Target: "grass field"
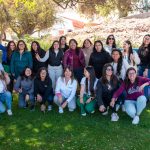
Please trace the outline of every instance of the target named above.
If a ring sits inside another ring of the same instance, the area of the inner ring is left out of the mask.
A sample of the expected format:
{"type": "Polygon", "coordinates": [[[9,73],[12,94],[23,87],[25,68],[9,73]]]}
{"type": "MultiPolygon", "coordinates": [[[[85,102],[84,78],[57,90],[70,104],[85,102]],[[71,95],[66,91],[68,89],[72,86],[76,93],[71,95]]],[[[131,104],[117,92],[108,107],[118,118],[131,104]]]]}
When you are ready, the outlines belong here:
{"type": "Polygon", "coordinates": [[[95,114],[86,116],[87,117],[81,117],[78,108],[75,112],[69,113],[67,109],[65,110],[64,114],[59,114],[56,105],[51,112],[47,112],[44,114],[39,111],[39,107],[38,105],[33,113],[28,109],[18,109],[17,104],[17,99],[16,96],[13,102],[13,116],[9,117],[6,113],[4,114],[0,114],[0,150],[63,150],[150,150],[150,106],[149,104],[141,116],[141,120],[140,124],[136,126],[131,124],[131,120],[125,113],[119,112],[120,118],[118,122],[110,122],[110,114],[107,116],[101,116],[98,111],[95,114]]]}

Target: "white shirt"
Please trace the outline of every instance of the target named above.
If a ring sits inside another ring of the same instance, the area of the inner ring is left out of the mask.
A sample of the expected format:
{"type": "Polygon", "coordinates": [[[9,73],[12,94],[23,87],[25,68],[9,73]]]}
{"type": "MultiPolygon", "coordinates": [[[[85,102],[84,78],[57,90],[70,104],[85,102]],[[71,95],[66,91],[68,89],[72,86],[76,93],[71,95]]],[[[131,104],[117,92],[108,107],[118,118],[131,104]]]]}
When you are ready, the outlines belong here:
{"type": "Polygon", "coordinates": [[[6,89],[4,81],[0,80],[0,93],[3,93],[6,89]]]}
{"type": "Polygon", "coordinates": [[[4,71],[4,69],[1,63],[0,64],[0,72],[1,70],[4,71]]]}
{"type": "Polygon", "coordinates": [[[104,48],[111,56],[112,51],[112,47],[108,45],[107,44],[104,48]]]}
{"type": "MultiPolygon", "coordinates": [[[[86,93],[86,77],[83,77],[80,83],[80,84],[84,86],[84,94],[86,94],[91,95],[90,88],[90,81],[88,79],[88,93],[86,93]]],[[[94,83],[94,88],[93,86],[95,92],[96,89],[96,86],[98,81],[97,77],[94,83]]]]}
{"type": "Polygon", "coordinates": [[[56,86],[55,92],[56,94],[59,93],[68,100],[66,101],[69,102],[75,97],[75,96],[77,88],[77,81],[74,79],[72,82],[71,79],[69,80],[67,84],[66,85],[65,78],[59,77],[57,81],[56,86]]]}

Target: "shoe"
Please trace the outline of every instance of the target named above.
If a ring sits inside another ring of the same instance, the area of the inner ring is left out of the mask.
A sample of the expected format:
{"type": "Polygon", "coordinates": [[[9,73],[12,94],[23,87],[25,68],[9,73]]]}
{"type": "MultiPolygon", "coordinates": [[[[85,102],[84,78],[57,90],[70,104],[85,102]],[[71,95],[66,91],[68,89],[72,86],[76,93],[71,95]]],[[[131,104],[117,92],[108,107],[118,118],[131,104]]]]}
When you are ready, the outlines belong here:
{"type": "Polygon", "coordinates": [[[82,116],[86,116],[86,112],[84,108],[84,105],[82,103],[81,108],[81,114],[82,116]]]}
{"type": "Polygon", "coordinates": [[[120,105],[118,104],[116,104],[116,110],[117,112],[120,108],[120,105]]]}
{"type": "Polygon", "coordinates": [[[122,106],[122,112],[126,112],[124,104],[122,106]]]}
{"type": "Polygon", "coordinates": [[[29,104],[27,102],[25,106],[24,107],[24,108],[28,108],[29,104]]]}
{"type": "Polygon", "coordinates": [[[52,105],[48,105],[48,111],[51,111],[52,109],[52,105]]]}
{"type": "Polygon", "coordinates": [[[64,112],[62,107],[59,107],[59,113],[62,114],[64,112]]]}
{"type": "Polygon", "coordinates": [[[94,109],[91,113],[92,114],[94,114],[95,113],[94,109]]]}
{"type": "Polygon", "coordinates": [[[108,110],[104,112],[101,114],[105,116],[106,115],[108,115],[108,110]]]}
{"type": "Polygon", "coordinates": [[[70,108],[69,107],[69,112],[73,112],[75,110],[70,108]]]}
{"type": "Polygon", "coordinates": [[[117,113],[112,113],[111,117],[111,121],[114,121],[112,122],[117,121],[118,121],[119,117],[117,113]]]}
{"type": "Polygon", "coordinates": [[[8,109],[7,112],[9,116],[12,116],[12,112],[11,109],[8,109]]]}
{"type": "Polygon", "coordinates": [[[133,119],[132,124],[136,125],[139,124],[140,118],[139,120],[139,116],[135,116],[133,119]]]}
{"type": "Polygon", "coordinates": [[[35,110],[35,106],[33,105],[31,105],[30,110],[30,111],[34,111],[35,110]]]}

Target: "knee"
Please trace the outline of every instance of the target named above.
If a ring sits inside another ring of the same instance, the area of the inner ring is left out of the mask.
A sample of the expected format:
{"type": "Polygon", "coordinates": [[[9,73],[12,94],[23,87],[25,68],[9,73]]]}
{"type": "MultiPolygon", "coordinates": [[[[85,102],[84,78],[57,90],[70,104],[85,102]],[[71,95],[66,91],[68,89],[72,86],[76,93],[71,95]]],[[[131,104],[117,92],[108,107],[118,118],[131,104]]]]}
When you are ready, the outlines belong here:
{"type": "Polygon", "coordinates": [[[136,114],[136,111],[128,107],[125,108],[127,114],[132,118],[134,118],[136,114]]]}
{"type": "Polygon", "coordinates": [[[6,110],[5,106],[1,105],[3,106],[0,106],[0,113],[4,113],[6,110]]]}
{"type": "Polygon", "coordinates": [[[55,94],[53,101],[54,99],[54,103],[56,103],[57,105],[58,101],[58,98],[55,94]]]}
{"type": "Polygon", "coordinates": [[[12,97],[11,93],[8,91],[6,91],[5,95],[7,96],[5,97],[11,99],[12,97]]]}
{"type": "Polygon", "coordinates": [[[140,105],[144,104],[142,105],[146,105],[147,100],[145,96],[143,94],[141,97],[140,95],[137,99],[137,103],[139,103],[140,105]]]}

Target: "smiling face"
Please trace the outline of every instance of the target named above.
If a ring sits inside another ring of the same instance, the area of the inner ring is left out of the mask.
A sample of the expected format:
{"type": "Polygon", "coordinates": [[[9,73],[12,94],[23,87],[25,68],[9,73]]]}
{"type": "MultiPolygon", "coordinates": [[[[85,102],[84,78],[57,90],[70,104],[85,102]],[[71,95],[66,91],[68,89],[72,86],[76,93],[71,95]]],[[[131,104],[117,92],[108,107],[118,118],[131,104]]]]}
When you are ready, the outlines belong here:
{"type": "Polygon", "coordinates": [[[72,74],[72,71],[71,71],[67,68],[64,73],[65,78],[67,78],[67,79],[71,78],[72,74]]]}
{"type": "Polygon", "coordinates": [[[38,47],[36,43],[32,43],[32,49],[35,51],[37,51],[38,47]]]}
{"type": "Polygon", "coordinates": [[[113,36],[109,36],[108,38],[108,42],[109,44],[113,44],[114,42],[114,37],[113,36]]]}
{"type": "Polygon", "coordinates": [[[19,42],[19,45],[18,43],[19,50],[24,50],[25,48],[25,44],[23,42],[19,42]]]}
{"type": "Polygon", "coordinates": [[[64,37],[62,37],[60,43],[61,45],[65,45],[66,43],[66,38],[64,37]]]}
{"type": "Polygon", "coordinates": [[[150,43],[150,36],[145,36],[143,41],[145,45],[149,45],[150,43]]]}
{"type": "Polygon", "coordinates": [[[25,70],[25,74],[27,77],[31,76],[32,72],[30,68],[28,68],[25,70]]]}
{"type": "Polygon", "coordinates": [[[112,76],[113,71],[111,66],[108,66],[106,69],[106,76],[112,76]]]}
{"type": "Polygon", "coordinates": [[[96,42],[95,44],[95,48],[97,52],[100,52],[102,50],[102,46],[100,42],[96,42]]]}
{"type": "Polygon", "coordinates": [[[46,70],[41,70],[40,75],[41,80],[45,80],[47,74],[46,70]]]}
{"type": "Polygon", "coordinates": [[[133,83],[134,83],[135,80],[137,75],[135,71],[136,70],[130,70],[128,73],[128,77],[132,84],[133,83]]]}
{"type": "Polygon", "coordinates": [[[77,45],[76,45],[75,41],[71,41],[69,45],[70,48],[74,50],[76,49],[77,45]]]}
{"type": "Polygon", "coordinates": [[[16,47],[14,43],[12,41],[10,44],[10,48],[12,51],[15,50],[16,47]]]}
{"type": "Polygon", "coordinates": [[[55,51],[55,49],[58,50],[59,48],[59,42],[55,42],[53,45],[54,49],[55,51]]]}
{"type": "Polygon", "coordinates": [[[114,62],[118,62],[118,61],[120,57],[120,55],[118,51],[113,51],[112,56],[112,57],[114,61],[114,62]]]}
{"type": "Polygon", "coordinates": [[[90,76],[89,72],[84,68],[84,76],[87,78],[91,77],[90,76]]]}
{"type": "Polygon", "coordinates": [[[84,46],[85,48],[89,48],[91,46],[91,42],[90,44],[89,40],[85,40],[84,42],[84,46]]]}
{"type": "Polygon", "coordinates": [[[123,49],[125,50],[129,50],[130,46],[128,43],[124,42],[123,45],[123,49]]]}

